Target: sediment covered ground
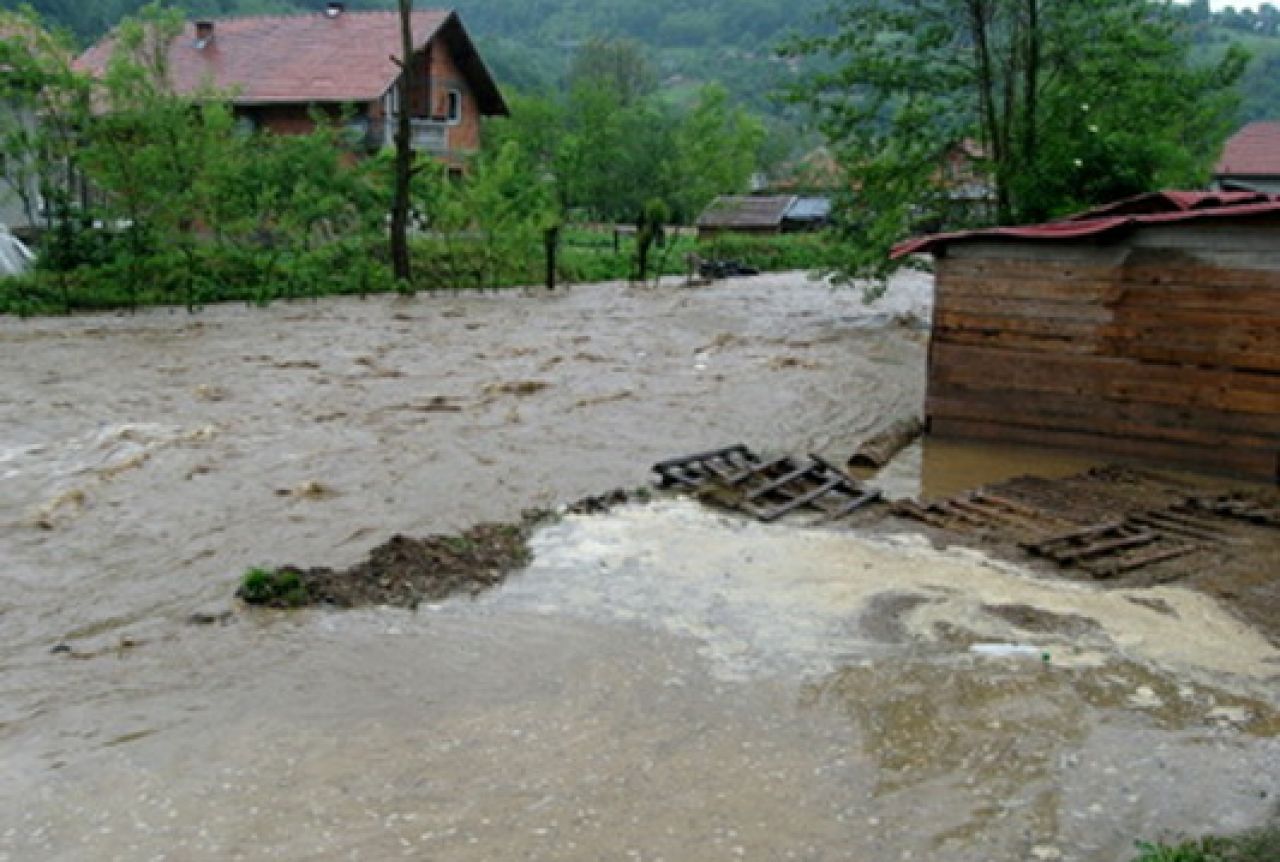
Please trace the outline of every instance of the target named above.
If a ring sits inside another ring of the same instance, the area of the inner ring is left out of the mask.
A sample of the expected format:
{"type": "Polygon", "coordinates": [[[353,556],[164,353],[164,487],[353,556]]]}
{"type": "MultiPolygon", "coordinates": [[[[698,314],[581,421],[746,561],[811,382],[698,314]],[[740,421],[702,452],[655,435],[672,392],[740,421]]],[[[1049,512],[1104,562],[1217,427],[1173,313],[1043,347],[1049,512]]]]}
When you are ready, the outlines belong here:
{"type": "Polygon", "coordinates": [[[569,517],[533,535],[531,567],[482,595],[404,609],[245,611],[228,600],[247,566],[352,566],[392,536],[448,533],[646,481],[650,462],[742,440],[758,450],[846,455],[862,437],[919,406],[923,390],[925,278],[900,280],[881,309],[796,275],[732,281],[701,289],[592,286],[559,293],[390,298],[0,323],[0,772],[0,859],[436,858],[441,859],[1124,859],[1137,836],[1245,828],[1268,817],[1280,788],[1275,647],[1206,596],[1169,586],[1105,591],[1037,576],[970,551],[939,552],[917,538],[759,527],[676,501],[569,517]],[[973,647],[1008,643],[1035,648],[1009,656],[973,647]]]}

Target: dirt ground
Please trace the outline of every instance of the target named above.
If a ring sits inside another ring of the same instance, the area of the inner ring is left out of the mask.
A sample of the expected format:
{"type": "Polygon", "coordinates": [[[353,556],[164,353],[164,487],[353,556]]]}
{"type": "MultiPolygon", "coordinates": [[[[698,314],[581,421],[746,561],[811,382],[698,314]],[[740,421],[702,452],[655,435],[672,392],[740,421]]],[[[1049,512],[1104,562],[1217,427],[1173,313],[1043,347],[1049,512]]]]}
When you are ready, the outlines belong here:
{"type": "Polygon", "coordinates": [[[1234,483],[1227,479],[1158,473],[1146,468],[1110,465],[1061,478],[1022,476],[974,489],[1027,507],[1026,512],[1044,514],[1059,523],[1029,523],[1014,517],[1007,522],[981,523],[943,515],[942,522],[922,526],[918,520],[907,519],[915,528],[922,528],[938,542],[978,548],[1049,575],[1090,582],[1110,589],[1174,584],[1206,592],[1280,646],[1280,525],[1187,510],[1188,500],[1240,498],[1267,510],[1280,511],[1280,493],[1261,485],[1234,483]],[[1101,524],[1116,523],[1151,512],[1178,514],[1182,520],[1173,526],[1191,533],[1174,536],[1171,544],[1186,545],[1187,552],[1121,573],[1097,575],[1074,565],[1056,565],[1028,553],[1024,545],[1052,534],[1101,524]]]}

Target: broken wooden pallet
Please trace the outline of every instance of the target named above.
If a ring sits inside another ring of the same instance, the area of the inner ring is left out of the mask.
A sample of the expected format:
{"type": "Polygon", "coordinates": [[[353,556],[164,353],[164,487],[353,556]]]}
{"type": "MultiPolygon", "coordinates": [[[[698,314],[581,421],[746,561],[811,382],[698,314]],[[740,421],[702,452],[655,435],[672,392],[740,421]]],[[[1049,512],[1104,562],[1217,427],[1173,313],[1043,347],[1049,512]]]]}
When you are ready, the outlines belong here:
{"type": "Polygon", "coordinates": [[[1244,521],[1259,526],[1280,527],[1280,505],[1272,504],[1244,494],[1233,494],[1213,497],[1189,497],[1182,505],[1175,507],[1176,511],[1183,514],[1206,513],[1232,519],[1244,521]]]}
{"type": "Polygon", "coordinates": [[[1100,579],[1113,577],[1192,553],[1205,547],[1204,541],[1190,541],[1186,535],[1171,535],[1159,526],[1159,513],[1140,513],[1123,519],[1085,527],[1032,542],[1023,543],[1022,547],[1030,553],[1052,560],[1062,566],[1078,568],[1100,579]]]}
{"type": "Polygon", "coordinates": [[[909,501],[900,501],[894,504],[894,513],[900,516],[911,518],[941,529],[956,530],[974,530],[994,534],[1009,535],[1018,539],[1029,541],[1041,536],[1062,532],[1076,525],[1041,509],[1006,497],[982,491],[977,491],[926,504],[909,501]]]}
{"type": "Polygon", "coordinates": [[[764,460],[741,443],[726,448],[670,459],[654,465],[662,486],[680,488],[693,492],[702,500],[742,512],[765,522],[772,522],[799,510],[815,511],[823,522],[839,520],[881,499],[881,491],[867,488],[836,466],[817,455],[800,458],[789,456],[764,460]]]}

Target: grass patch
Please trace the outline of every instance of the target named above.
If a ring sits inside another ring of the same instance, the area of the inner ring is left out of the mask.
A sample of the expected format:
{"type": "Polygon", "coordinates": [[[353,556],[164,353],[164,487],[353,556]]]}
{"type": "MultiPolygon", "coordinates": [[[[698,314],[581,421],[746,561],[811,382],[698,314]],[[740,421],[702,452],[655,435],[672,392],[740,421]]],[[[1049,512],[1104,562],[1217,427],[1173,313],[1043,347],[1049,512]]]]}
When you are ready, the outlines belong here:
{"type": "Polygon", "coordinates": [[[1211,836],[1172,845],[1161,843],[1140,842],[1138,848],[1140,852],[1131,862],[1278,862],[1280,858],[1280,824],[1234,837],[1211,836]]]}
{"type": "Polygon", "coordinates": [[[298,608],[308,604],[310,597],[307,589],[296,570],[274,570],[258,567],[247,570],[235,595],[247,603],[279,608],[298,608]]]}

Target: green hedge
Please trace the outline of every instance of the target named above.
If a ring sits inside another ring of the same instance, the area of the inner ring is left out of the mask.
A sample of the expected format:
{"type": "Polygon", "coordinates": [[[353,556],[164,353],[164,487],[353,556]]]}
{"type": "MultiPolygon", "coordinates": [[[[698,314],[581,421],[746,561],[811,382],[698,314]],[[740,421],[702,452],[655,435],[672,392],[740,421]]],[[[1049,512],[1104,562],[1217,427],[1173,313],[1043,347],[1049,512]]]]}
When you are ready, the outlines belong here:
{"type": "MultiPolygon", "coordinates": [[[[0,279],[0,314],[35,315],[162,305],[185,305],[192,308],[218,302],[239,301],[263,304],[276,300],[387,292],[398,289],[388,268],[385,241],[381,236],[331,241],[306,250],[210,243],[184,249],[166,248],[135,257],[120,243],[103,242],[81,265],[60,273],[40,269],[21,277],[0,279]]],[[[473,236],[448,238],[419,237],[413,244],[415,290],[495,288],[541,284],[545,278],[545,251],[540,237],[506,238],[499,247],[473,236]]],[[[702,241],[681,233],[651,252],[652,267],[666,275],[683,275],[687,270],[687,256],[693,252],[705,259],[731,259],[764,271],[809,270],[832,267],[839,256],[838,246],[825,235],[724,236],[702,241]]],[[[616,247],[612,231],[575,228],[562,231],[557,263],[558,281],[563,284],[623,280],[634,277],[635,238],[620,236],[616,247]]]]}

